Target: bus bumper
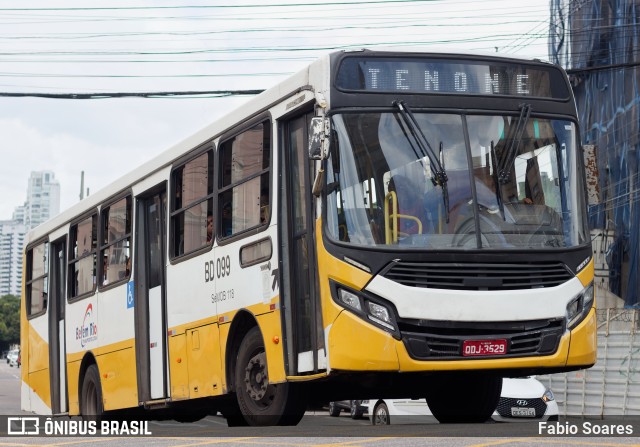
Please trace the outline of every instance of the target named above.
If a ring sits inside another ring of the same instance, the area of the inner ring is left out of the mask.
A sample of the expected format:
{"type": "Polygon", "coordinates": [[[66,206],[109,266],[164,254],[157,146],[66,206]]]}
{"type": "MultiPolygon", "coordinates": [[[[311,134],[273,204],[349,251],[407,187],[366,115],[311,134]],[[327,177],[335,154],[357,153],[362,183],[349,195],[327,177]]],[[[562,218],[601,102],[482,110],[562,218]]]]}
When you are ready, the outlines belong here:
{"type": "Polygon", "coordinates": [[[546,370],[560,371],[591,367],[596,362],[596,320],[595,309],[592,309],[584,320],[570,332],[566,332],[561,338],[556,352],[552,355],[482,359],[446,360],[417,360],[410,357],[402,341],[394,338],[391,334],[371,325],[346,310],[340,313],[328,330],[328,363],[331,370],[352,371],[374,371],[419,372],[453,370],[479,370],[512,369],[535,370],[542,374],[546,370]]]}

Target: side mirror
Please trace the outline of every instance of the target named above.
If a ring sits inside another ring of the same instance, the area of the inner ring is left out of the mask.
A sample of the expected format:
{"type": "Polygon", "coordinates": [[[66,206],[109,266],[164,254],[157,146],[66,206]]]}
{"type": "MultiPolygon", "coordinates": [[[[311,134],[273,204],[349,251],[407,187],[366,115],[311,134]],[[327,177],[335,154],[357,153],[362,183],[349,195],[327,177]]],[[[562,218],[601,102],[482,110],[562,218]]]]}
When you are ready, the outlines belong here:
{"type": "Polygon", "coordinates": [[[328,125],[328,120],[322,117],[313,117],[310,122],[309,135],[309,158],[313,160],[322,160],[327,157],[328,141],[327,137],[329,124],[328,125]]]}

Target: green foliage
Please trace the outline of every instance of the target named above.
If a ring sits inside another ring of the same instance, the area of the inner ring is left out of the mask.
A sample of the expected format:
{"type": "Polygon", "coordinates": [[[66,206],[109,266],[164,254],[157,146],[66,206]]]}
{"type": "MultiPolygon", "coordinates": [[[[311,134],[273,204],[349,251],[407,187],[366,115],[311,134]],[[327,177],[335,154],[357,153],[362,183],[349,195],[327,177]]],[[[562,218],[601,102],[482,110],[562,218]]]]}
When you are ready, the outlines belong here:
{"type": "Polygon", "coordinates": [[[0,349],[3,351],[8,349],[11,344],[19,344],[20,340],[20,298],[13,295],[5,295],[0,298],[0,349]]]}

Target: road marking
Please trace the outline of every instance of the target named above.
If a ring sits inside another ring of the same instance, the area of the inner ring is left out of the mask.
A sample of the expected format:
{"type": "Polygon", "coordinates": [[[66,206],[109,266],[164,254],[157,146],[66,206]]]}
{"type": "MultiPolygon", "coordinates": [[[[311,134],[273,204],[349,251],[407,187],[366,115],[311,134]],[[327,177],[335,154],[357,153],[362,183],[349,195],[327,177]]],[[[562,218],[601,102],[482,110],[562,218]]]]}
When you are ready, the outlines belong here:
{"type": "Polygon", "coordinates": [[[498,440],[490,442],[479,444],[475,444],[467,446],[468,447],[485,447],[498,445],[510,443],[515,442],[524,442],[531,441],[531,438],[511,438],[513,439],[508,439],[498,440]]]}
{"type": "MultiPolygon", "coordinates": [[[[93,442],[97,442],[112,441],[119,438],[91,438],[75,441],[68,441],[64,442],[40,444],[48,447],[57,446],[61,446],[79,444],[84,444],[93,442]]],[[[0,442],[0,446],[7,447],[33,447],[39,444],[10,443],[4,442],[0,442]]],[[[29,438],[32,439],[38,439],[37,438],[29,438]]]]}
{"type": "MultiPolygon", "coordinates": [[[[212,440],[203,441],[195,443],[184,444],[174,445],[170,447],[189,447],[196,446],[217,444],[235,442],[250,441],[254,442],[258,438],[254,437],[242,437],[240,438],[228,438],[212,440]]],[[[156,438],[159,439],[167,439],[165,438],[156,438]]]]}
{"type": "Polygon", "coordinates": [[[613,447],[618,447],[634,445],[634,446],[639,444],[617,443],[608,442],[610,443],[596,442],[581,441],[561,437],[553,439],[527,438],[518,438],[498,440],[486,443],[470,445],[466,447],[486,447],[512,443],[524,443],[531,442],[535,439],[535,443],[559,444],[566,445],[596,446],[613,447]]]}
{"type": "Polygon", "coordinates": [[[386,440],[393,439],[400,439],[396,437],[377,437],[373,438],[360,439],[351,441],[325,444],[315,444],[311,447],[335,447],[351,445],[360,443],[365,442],[369,442],[386,440]]]}

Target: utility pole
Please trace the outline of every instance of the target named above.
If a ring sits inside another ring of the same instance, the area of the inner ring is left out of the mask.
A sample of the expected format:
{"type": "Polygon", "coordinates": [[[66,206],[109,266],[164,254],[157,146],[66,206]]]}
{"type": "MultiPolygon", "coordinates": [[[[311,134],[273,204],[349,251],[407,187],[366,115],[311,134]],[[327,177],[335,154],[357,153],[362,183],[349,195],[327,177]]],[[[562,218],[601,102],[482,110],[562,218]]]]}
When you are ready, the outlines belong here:
{"type": "Polygon", "coordinates": [[[84,196],[84,171],[81,171],[80,191],[79,198],[81,200],[83,200],[84,196]]]}

